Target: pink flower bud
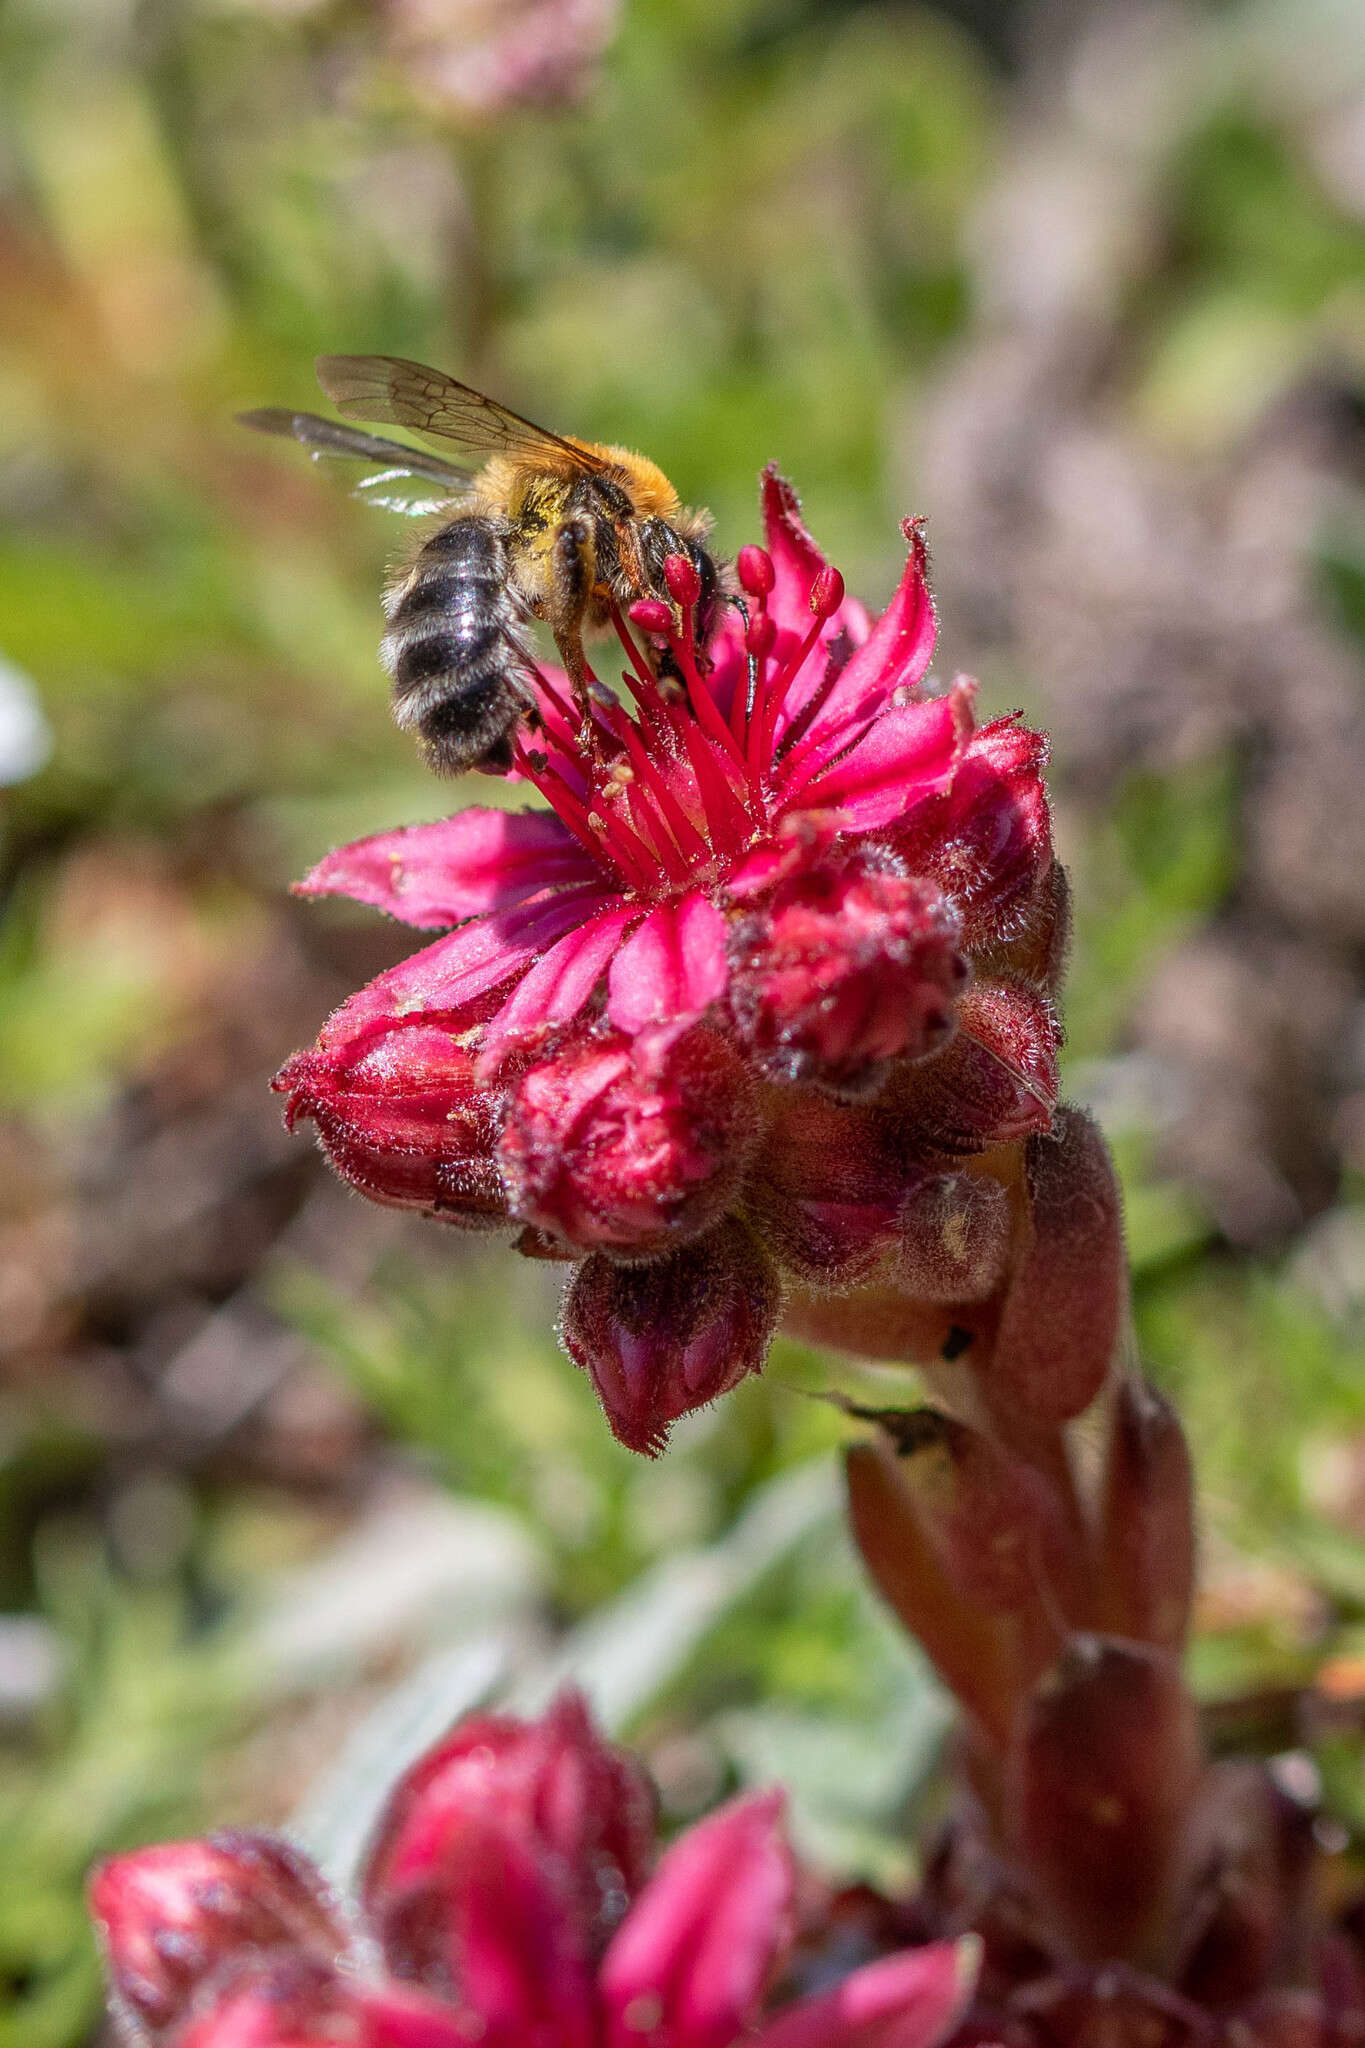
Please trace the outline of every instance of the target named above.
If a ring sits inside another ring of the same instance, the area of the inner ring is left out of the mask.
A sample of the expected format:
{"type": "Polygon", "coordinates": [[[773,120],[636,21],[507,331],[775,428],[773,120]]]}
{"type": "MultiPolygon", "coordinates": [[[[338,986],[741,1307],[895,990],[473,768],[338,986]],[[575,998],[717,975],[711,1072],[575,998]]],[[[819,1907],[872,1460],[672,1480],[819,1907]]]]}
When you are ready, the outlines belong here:
{"type": "Polygon", "coordinates": [[[565,1692],[541,1720],[525,1722],[494,1715],[471,1717],[409,1770],[391,1793],[368,1854],[363,1900],[391,1955],[399,1956],[407,1973],[421,1978],[443,1957],[449,1933],[440,1905],[460,1841],[473,1826],[493,1819],[569,1874],[584,1944],[598,1947],[645,1879],[652,1850],[656,1804],[649,1781],[633,1758],[600,1738],[578,1693],[565,1692]]]}
{"type": "Polygon", "coordinates": [[[1079,1635],[1035,1691],[1026,1711],[1010,1766],[1011,1838],[1064,1939],[1084,1958],[1146,1960],[1169,1905],[1183,1829],[1195,1792],[1200,1765],[1196,1709],[1170,1654],[1112,1638],[1079,1635]]]}
{"type": "Polygon", "coordinates": [[[736,561],[736,572],[742,588],[749,595],[757,599],[766,598],[773,590],[776,578],[772,559],[765,549],[753,544],[746,544],[740,548],[736,561]]]}
{"type": "Polygon", "coordinates": [[[507,1219],[495,1155],[499,1097],[474,1082],[474,1055],[446,1029],[414,1018],[370,1038],[358,1053],[339,1057],[320,1049],[296,1054],[277,1075],[274,1087],[288,1096],[286,1116],[291,1126],[300,1118],[314,1119],[324,1153],[340,1176],[374,1201],[423,1210],[468,1227],[490,1227],[507,1219]]]}
{"type": "Polygon", "coordinates": [[[109,1859],[95,1870],[90,1882],[90,1903],[117,2002],[159,2042],[179,2023],[198,1987],[219,1968],[247,1952],[287,1950],[330,1964],[347,1948],[347,1936],[312,1865],[281,1839],[263,1834],[225,1833],[202,1839],[156,1846],[109,1859]]]}
{"type": "Polygon", "coordinates": [[[775,1108],[745,1188],[745,1209],[782,1267],[812,1287],[841,1290],[859,1284],[896,1244],[905,1193],[919,1170],[896,1155],[873,1111],[806,1090],[792,1093],[775,1108]]]}
{"type": "Polygon", "coordinates": [[[640,599],[629,607],[629,618],[644,631],[659,634],[668,634],[672,629],[674,621],[668,605],[660,599],[640,599]]]}
{"type": "Polygon", "coordinates": [[[731,992],[735,1016],[750,1046],[784,1079],[813,1080],[845,1092],[865,1092],[879,1083],[889,1060],[922,1058],[953,1031],[954,1005],[966,981],[954,913],[934,884],[877,865],[870,859],[813,864],[774,891],[767,905],[742,921],[735,937],[741,960],[731,992]]]}
{"type": "Polygon", "coordinates": [[[900,1215],[900,1238],[894,1270],[894,1283],[916,1299],[931,1303],[978,1302],[990,1298],[1003,1277],[1009,1254],[1012,1229],[1011,1204],[1003,1186],[987,1175],[961,1172],[929,1176],[909,1192],[900,1215]]]}
{"type": "Polygon", "coordinates": [[[589,1259],[569,1284],[560,1332],[571,1357],[591,1378],[614,1434],[629,1447],[654,1456],[663,1449],[672,1421],[722,1395],[749,1373],[759,1372],[777,1317],[781,1297],[775,1272],[753,1235],[731,1216],[700,1239],[655,1262],[624,1267],[599,1254],[589,1259]]]}
{"type": "Polygon", "coordinates": [[[743,1063],[723,1039],[708,1030],[694,1029],[650,1061],[623,1035],[585,1039],[526,1071],[512,1092],[498,1152],[512,1214],[583,1249],[610,1248],[628,1256],[646,1256],[702,1231],[724,1213],[757,1130],[752,1086],[743,1063]]]}
{"type": "Polygon", "coordinates": [[[964,943],[974,951],[1007,940],[1043,882],[1051,862],[1050,817],[1042,771],[1047,759],[1047,740],[1006,717],[973,734],[949,791],[914,810],[893,837],[908,870],[932,876],[950,894],[962,917],[964,943]]]}

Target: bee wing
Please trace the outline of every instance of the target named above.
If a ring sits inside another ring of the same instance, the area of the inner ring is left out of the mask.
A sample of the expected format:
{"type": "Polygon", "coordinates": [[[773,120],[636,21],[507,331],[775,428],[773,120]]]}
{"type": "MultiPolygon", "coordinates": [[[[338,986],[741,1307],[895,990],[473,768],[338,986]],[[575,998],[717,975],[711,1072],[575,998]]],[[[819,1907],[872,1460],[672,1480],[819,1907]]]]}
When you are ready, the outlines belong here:
{"type": "Polygon", "coordinates": [[[486,396],[436,370],[411,361],[389,357],[336,355],[320,357],[316,366],[320,384],[339,409],[350,418],[393,421],[423,435],[449,441],[481,457],[498,454],[529,458],[551,454],[558,464],[567,460],[587,474],[607,467],[595,454],[538,426],[486,396]]]}
{"type": "Polygon", "coordinates": [[[315,460],[333,457],[348,458],[383,467],[380,474],[361,481],[354,494],[370,502],[417,516],[437,509],[468,491],[472,472],[429,453],[310,413],[278,408],[264,408],[237,415],[240,425],[294,439],[309,450],[315,460]]]}

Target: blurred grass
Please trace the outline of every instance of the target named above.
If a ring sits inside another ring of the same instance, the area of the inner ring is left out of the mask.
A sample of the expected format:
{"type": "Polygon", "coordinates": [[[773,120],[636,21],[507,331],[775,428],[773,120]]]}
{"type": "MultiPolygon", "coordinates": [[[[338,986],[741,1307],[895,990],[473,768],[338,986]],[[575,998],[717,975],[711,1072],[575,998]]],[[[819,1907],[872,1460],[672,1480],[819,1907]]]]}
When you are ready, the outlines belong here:
{"type": "MultiPolygon", "coordinates": [[[[76,2048],[98,2006],[79,1885],[93,1854],[260,1804],[284,1811],[413,1649],[359,1660],[332,1719],[266,1694],[243,1654],[252,1615],[303,1559],[328,1557],[388,1484],[435,1487],[504,1510],[544,1554],[543,1627],[571,1631],[677,1551],[719,1544],[762,1490],[838,1443],[837,1415],[801,1391],[821,1370],[791,1349],[649,1468],[609,1442],[587,1386],[553,1350],[546,1288],[366,1215],[336,1247],[269,1250],[289,1204],[268,1194],[259,1295],[333,1377],[321,1421],[267,1416],[251,1440],[192,1441],[158,1389],[196,1317],[234,1316],[256,1270],[191,1280],[96,1276],[83,1234],[125,1187],[116,1134],[185,1099],[197,1114],[237,1083],[274,1130],[263,1084],[290,1041],[284,984],[315,1017],[357,971],[346,919],[294,920],[282,886],[328,844],[441,806],[386,718],[374,655],[381,567],[402,539],[327,478],[233,428],[238,406],[316,402],[309,362],[322,349],[382,349],[443,363],[569,431],[646,446],[734,546],[751,532],[757,468],[775,458],[799,480],[812,524],[854,586],[879,599],[896,572],[905,471],[926,385],[993,316],[973,296],[973,235],[1024,97],[968,29],[931,7],[782,0],[630,0],[600,83],[580,107],[463,125],[420,102],[373,9],[170,0],[92,8],[18,0],[0,14],[0,654],[30,677],[54,736],[48,768],[0,798],[0,1091],[5,1241],[39,1278],[14,1292],[0,1406],[0,1607],[43,1625],[57,1661],[37,1703],[0,1704],[0,2047],[76,2048]],[[141,1548],[127,1526],[148,1474],[168,1485],[141,1548]],[[268,1051],[259,1018],[279,1012],[283,1043],[268,1051]]],[[[1365,1510],[1350,1477],[1365,1441],[1360,1315],[1330,1313],[1297,1264],[1233,1256],[1188,1188],[1157,1179],[1146,1132],[1117,1116],[1143,1349],[1186,1412],[1207,1492],[1210,1598],[1195,1671],[1209,1693],[1310,1674],[1326,1653],[1365,1638],[1365,1510]]],[[[1293,3],[1217,10],[1215,80],[1162,145],[1159,233],[1126,283],[1112,343],[1137,431],[1214,455],[1301,366],[1325,354],[1365,364],[1365,237],[1324,181],[1294,81],[1255,56],[1267,22],[1293,34],[1293,3]]],[[[903,1877],[906,1807],[923,1793],[939,1725],[922,1674],[871,1607],[843,1542],[823,1530],[756,1581],[667,1675],[638,1725],[678,1814],[738,1774],[792,1774],[811,1845],[843,1868],[903,1877]]],[[[1068,808],[1062,829],[1080,887],[1067,1070],[1077,1086],[1121,1053],[1132,999],[1152,966],[1225,904],[1236,874],[1238,761],[1217,746],[1164,772],[1136,771],[1103,815],[1068,808]]],[[[1349,518],[1323,540],[1323,590],[1362,639],[1365,550],[1349,518]]],[[[1323,1751],[1359,1831],[1358,1742],[1323,1751]]],[[[206,1158],[241,1139],[207,1128],[206,1158]]],[[[1048,678],[1010,676],[1026,701],[1048,678]]]]}

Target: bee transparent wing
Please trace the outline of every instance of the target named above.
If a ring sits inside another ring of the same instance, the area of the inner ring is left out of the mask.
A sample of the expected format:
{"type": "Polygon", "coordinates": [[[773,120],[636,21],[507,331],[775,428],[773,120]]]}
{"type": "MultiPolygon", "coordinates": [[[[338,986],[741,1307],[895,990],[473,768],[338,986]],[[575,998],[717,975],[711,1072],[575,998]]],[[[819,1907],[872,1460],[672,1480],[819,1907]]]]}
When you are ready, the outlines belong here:
{"type": "Polygon", "coordinates": [[[316,367],[321,387],[348,418],[393,421],[423,435],[449,441],[480,457],[499,454],[532,459],[550,454],[558,464],[567,460],[587,474],[607,466],[590,451],[538,426],[486,396],[432,368],[402,359],[377,356],[327,356],[319,358],[316,367]]]}
{"type": "Polygon", "coordinates": [[[368,503],[416,517],[434,512],[468,492],[472,472],[429,453],[313,414],[280,408],[264,408],[238,415],[239,424],[295,440],[309,450],[314,459],[341,458],[382,465],[379,473],[360,482],[352,493],[368,503]]]}
{"type": "Polygon", "coordinates": [[[354,486],[351,495],[366,504],[414,518],[425,517],[450,509],[454,494],[451,487],[437,484],[423,475],[404,469],[393,468],[375,473],[354,486]]]}

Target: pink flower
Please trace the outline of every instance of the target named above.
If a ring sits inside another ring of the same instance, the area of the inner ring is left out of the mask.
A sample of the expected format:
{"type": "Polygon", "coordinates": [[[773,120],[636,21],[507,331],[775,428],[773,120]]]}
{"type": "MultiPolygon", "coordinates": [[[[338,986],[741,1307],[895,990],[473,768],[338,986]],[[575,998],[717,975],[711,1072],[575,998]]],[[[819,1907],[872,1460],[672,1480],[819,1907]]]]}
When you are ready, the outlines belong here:
{"type": "MultiPolygon", "coordinates": [[[[628,663],[621,680],[634,708],[601,688],[585,721],[561,679],[537,673],[538,720],[517,742],[517,771],[548,807],[518,812],[476,809],[338,849],[301,884],[305,895],[345,894],[443,936],[351,998],[277,1078],[290,1118],[313,1117],[331,1163],[363,1193],[468,1224],[520,1223],[524,1250],[590,1260],[569,1292],[563,1333],[624,1443],[657,1451],[671,1421],[760,1367],[781,1306],[781,1274],[823,1289],[862,1286],[882,1264],[889,1285],[915,1216],[943,1211],[931,1185],[961,1157],[1050,1128],[1060,1030],[1051,1004],[1065,922],[1042,779],[1045,743],[1011,717],[977,728],[970,682],[923,694],[936,631],[922,535],[913,523],[901,585],[875,625],[814,547],[790,488],[770,470],[762,488],[767,547],[742,549],[736,567],[748,617],[731,607],[705,652],[691,639],[698,572],[676,556],[666,571],[675,605],[649,599],[615,622],[628,663]],[[781,1133],[803,1134],[796,1161],[781,1133]]],[[[959,1261],[974,1286],[1000,1266],[1002,1214],[984,1199],[990,1246],[959,1261]]]]}
{"type": "Polygon", "coordinates": [[[971,1996],[977,1944],[945,1941],[882,1958],[765,2018],[768,1988],[791,1946],[795,1877],[776,1793],[736,1799],[681,1836],[651,1869],[655,1817],[646,1779],[631,1759],[601,1742],[577,1697],[565,1696],[535,1724],[486,1715],[468,1721],[411,1769],[391,1796],[366,1864],[357,1908],[334,1898],[306,1859],[272,1836],[231,1834],[115,1856],[94,1873],[90,1893],[117,2015],[139,2048],[466,2048],[727,2048],[742,2039],[755,2048],[936,2048],[971,1996]]]}
{"type": "Polygon", "coordinates": [[[582,98],[595,81],[600,60],[616,29],[620,0],[389,0],[388,12],[394,44],[420,94],[436,106],[471,118],[489,118],[522,107],[552,107],[571,104],[582,98]]]}

